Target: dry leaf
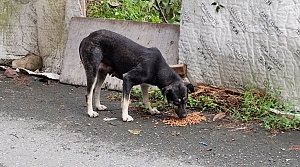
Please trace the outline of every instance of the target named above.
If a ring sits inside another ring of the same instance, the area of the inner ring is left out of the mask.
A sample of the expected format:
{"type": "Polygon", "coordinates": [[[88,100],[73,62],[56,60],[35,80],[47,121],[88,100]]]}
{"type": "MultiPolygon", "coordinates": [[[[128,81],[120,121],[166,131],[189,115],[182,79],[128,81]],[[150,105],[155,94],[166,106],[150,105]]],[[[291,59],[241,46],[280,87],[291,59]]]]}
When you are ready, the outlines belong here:
{"type": "Polygon", "coordinates": [[[224,113],[219,113],[215,115],[213,119],[214,122],[218,120],[220,120],[224,118],[225,116],[226,118],[226,114],[224,113]]]}
{"type": "Polygon", "coordinates": [[[291,151],[300,150],[300,145],[293,145],[288,149],[291,151]]]}
{"type": "Polygon", "coordinates": [[[18,76],[17,72],[13,69],[9,67],[9,69],[8,67],[4,73],[4,77],[5,76],[9,78],[14,78],[18,77],[18,76]]]}
{"type": "Polygon", "coordinates": [[[109,5],[113,6],[114,7],[115,7],[119,6],[119,3],[115,2],[107,1],[109,5]]]}
{"type": "Polygon", "coordinates": [[[143,130],[135,129],[133,130],[127,130],[131,133],[136,135],[141,133],[140,132],[143,130]]]}

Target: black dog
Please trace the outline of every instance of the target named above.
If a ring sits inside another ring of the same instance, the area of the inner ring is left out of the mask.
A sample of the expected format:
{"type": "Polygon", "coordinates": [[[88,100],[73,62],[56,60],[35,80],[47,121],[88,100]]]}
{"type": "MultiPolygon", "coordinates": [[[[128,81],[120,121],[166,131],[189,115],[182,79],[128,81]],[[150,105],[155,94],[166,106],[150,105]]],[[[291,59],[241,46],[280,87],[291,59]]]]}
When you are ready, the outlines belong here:
{"type": "Polygon", "coordinates": [[[94,99],[98,110],[104,110],[108,107],[100,104],[100,93],[102,84],[104,81],[107,74],[111,74],[116,77],[123,80],[122,115],[123,121],[133,121],[133,119],[128,113],[129,100],[131,88],[135,85],[141,85],[144,104],[151,114],[159,113],[160,112],[150,106],[148,94],[148,84],[157,86],[162,92],[169,102],[173,102],[177,115],[181,118],[187,117],[186,105],[188,98],[188,89],[194,91],[193,85],[184,83],[178,74],[168,65],[160,52],[157,48],[147,48],[138,44],[131,40],[119,34],[106,30],[99,30],[94,32],[93,32],[81,41],[79,49],[80,57],[85,69],[87,80],[87,105],[88,115],[91,117],[97,117],[98,113],[93,110],[92,103],[93,93],[95,93],[95,97],[94,99]]]}

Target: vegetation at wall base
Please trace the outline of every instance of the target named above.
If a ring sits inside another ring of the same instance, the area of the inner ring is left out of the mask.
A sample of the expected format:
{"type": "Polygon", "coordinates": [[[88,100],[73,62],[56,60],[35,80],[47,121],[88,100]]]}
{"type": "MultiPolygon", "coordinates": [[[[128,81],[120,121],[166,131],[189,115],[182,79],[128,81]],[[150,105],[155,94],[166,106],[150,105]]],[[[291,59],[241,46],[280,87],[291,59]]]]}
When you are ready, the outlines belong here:
{"type": "Polygon", "coordinates": [[[181,4],[182,0],[89,0],[87,7],[87,17],[96,18],[105,18],[125,20],[129,20],[149,22],[160,23],[179,23],[180,19],[181,4]]]}
{"type": "MultiPolygon", "coordinates": [[[[295,111],[295,106],[289,103],[280,100],[279,94],[275,93],[271,93],[253,88],[250,88],[242,92],[238,92],[232,90],[231,95],[223,92],[230,92],[229,88],[215,87],[219,89],[214,92],[206,92],[200,91],[201,93],[196,92],[189,95],[188,100],[187,106],[188,110],[193,111],[207,112],[216,114],[221,113],[226,113],[227,117],[232,121],[251,122],[256,122],[262,124],[265,129],[272,131],[281,131],[300,130],[300,118],[290,115],[282,114],[278,114],[271,111],[272,109],[284,112],[285,111],[296,114],[299,114],[299,112],[295,111]],[[230,99],[232,100],[226,100],[225,98],[230,99]]],[[[172,110],[173,106],[172,104],[168,103],[166,99],[162,95],[160,90],[153,90],[149,92],[150,102],[152,106],[163,112],[167,111],[172,110]]],[[[134,88],[131,92],[132,105],[137,109],[144,111],[146,111],[143,107],[142,101],[142,97],[140,88],[134,88]]],[[[117,96],[111,96],[114,98],[117,96]]]]}

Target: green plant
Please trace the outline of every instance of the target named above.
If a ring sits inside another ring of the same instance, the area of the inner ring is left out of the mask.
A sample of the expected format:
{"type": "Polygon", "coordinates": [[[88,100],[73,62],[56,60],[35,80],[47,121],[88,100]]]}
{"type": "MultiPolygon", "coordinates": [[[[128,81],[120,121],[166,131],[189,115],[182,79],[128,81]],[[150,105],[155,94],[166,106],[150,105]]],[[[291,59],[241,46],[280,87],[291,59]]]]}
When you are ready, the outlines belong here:
{"type": "Polygon", "coordinates": [[[142,101],[142,93],[140,88],[138,87],[134,87],[136,88],[132,88],[131,93],[132,98],[137,100],[138,101],[142,101]]]}
{"type": "Polygon", "coordinates": [[[217,110],[218,104],[215,102],[217,102],[217,98],[212,98],[209,96],[205,96],[201,95],[201,96],[195,98],[190,95],[188,95],[188,102],[187,104],[188,108],[201,109],[202,111],[207,110],[217,110]]]}
{"type": "Polygon", "coordinates": [[[233,114],[232,116],[245,122],[252,120],[263,122],[264,127],[269,130],[271,129],[286,130],[296,129],[300,122],[300,119],[296,117],[283,115],[272,112],[271,109],[275,109],[281,111],[291,111],[296,112],[294,108],[295,108],[293,104],[283,102],[279,96],[280,94],[278,90],[274,93],[266,92],[255,89],[250,89],[243,92],[242,99],[242,105],[241,103],[242,108],[238,111],[239,110],[233,110],[233,114]]]}
{"type": "Polygon", "coordinates": [[[200,102],[200,100],[193,98],[189,93],[188,98],[187,106],[191,108],[199,108],[200,102]]]}
{"type": "Polygon", "coordinates": [[[300,123],[300,118],[296,117],[291,117],[284,115],[277,115],[271,114],[269,115],[263,119],[264,123],[264,127],[268,130],[276,129],[281,130],[288,130],[299,129],[299,127],[298,127],[300,123]]]}
{"type": "Polygon", "coordinates": [[[159,12],[160,10],[160,18],[163,18],[164,22],[169,23],[179,23],[180,21],[181,8],[182,0],[155,0],[156,2],[156,8],[159,12]]]}
{"type": "Polygon", "coordinates": [[[173,106],[171,103],[168,103],[164,96],[162,94],[160,90],[153,90],[149,92],[149,96],[151,107],[154,107],[158,109],[159,110],[164,110],[168,109],[173,106]]]}
{"type": "Polygon", "coordinates": [[[216,103],[217,99],[215,98],[212,99],[210,96],[200,96],[199,99],[200,97],[200,103],[199,105],[201,105],[198,107],[202,109],[202,111],[209,109],[210,110],[217,110],[217,108],[218,104],[216,103]]]}
{"type": "Polygon", "coordinates": [[[159,18],[159,14],[158,11],[153,7],[154,3],[149,1],[135,0],[123,0],[117,1],[118,5],[112,6],[109,2],[111,1],[100,0],[96,0],[89,3],[87,9],[87,17],[102,18],[111,18],[125,20],[145,21],[150,22],[155,22],[159,23],[163,21],[159,18]]]}
{"type": "Polygon", "coordinates": [[[122,93],[118,92],[113,93],[109,94],[108,98],[113,101],[120,100],[122,99],[122,93]]]}
{"type": "Polygon", "coordinates": [[[120,0],[112,2],[107,0],[95,0],[88,3],[87,10],[87,17],[100,18],[109,18],[127,20],[143,21],[160,23],[164,22],[169,23],[179,23],[180,19],[180,15],[181,5],[182,0],[120,0]]]}
{"type": "MultiPolygon", "coordinates": [[[[159,110],[165,110],[173,106],[166,101],[164,96],[162,94],[160,90],[153,90],[149,92],[148,91],[150,103],[151,107],[154,107],[158,109],[159,110]]],[[[134,88],[133,88],[131,92],[131,98],[135,107],[141,108],[143,105],[142,101],[143,101],[142,97],[142,93],[140,88],[138,87],[134,88]]]]}

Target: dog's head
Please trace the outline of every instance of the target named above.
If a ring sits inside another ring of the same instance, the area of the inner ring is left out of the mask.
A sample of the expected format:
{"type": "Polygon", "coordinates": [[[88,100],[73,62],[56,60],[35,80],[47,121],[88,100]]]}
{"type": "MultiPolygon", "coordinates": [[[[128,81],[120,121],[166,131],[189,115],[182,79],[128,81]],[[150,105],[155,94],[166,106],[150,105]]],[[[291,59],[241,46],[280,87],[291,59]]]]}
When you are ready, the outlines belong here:
{"type": "Polygon", "coordinates": [[[175,111],[179,118],[184,118],[187,116],[186,105],[187,101],[188,103],[188,92],[194,92],[194,87],[192,84],[188,83],[179,83],[177,84],[173,84],[163,88],[162,91],[163,95],[167,98],[168,102],[172,102],[174,105],[174,107],[175,111]]]}

